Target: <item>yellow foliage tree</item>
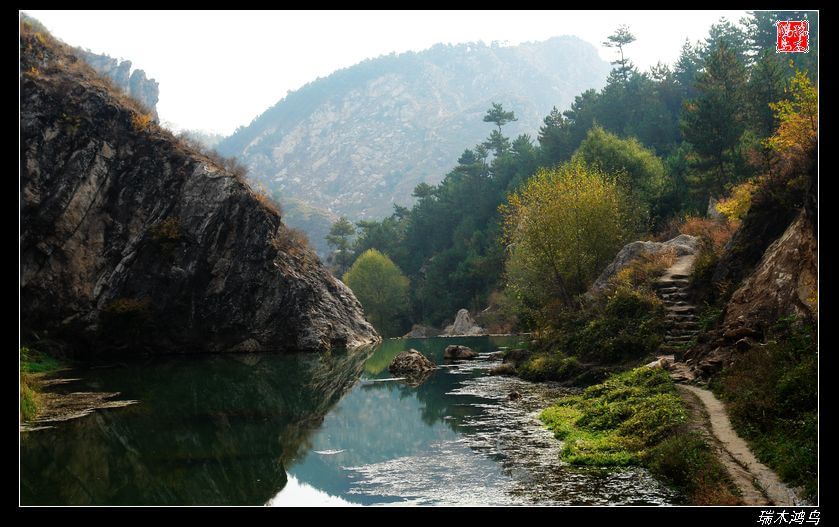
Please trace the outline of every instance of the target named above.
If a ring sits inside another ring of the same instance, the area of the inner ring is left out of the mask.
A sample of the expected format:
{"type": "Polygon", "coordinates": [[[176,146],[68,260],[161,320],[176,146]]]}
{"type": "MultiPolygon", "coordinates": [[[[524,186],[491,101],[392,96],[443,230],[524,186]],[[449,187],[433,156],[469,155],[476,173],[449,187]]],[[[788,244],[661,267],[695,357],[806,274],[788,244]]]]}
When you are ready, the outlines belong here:
{"type": "Polygon", "coordinates": [[[751,205],[752,196],[759,187],[759,180],[748,180],[733,187],[730,192],[728,197],[721,199],[716,205],[716,210],[723,215],[730,221],[736,222],[741,220],[747,213],[751,205]]]}
{"type": "Polygon", "coordinates": [[[544,308],[570,306],[574,294],[583,292],[630,236],[636,233],[639,223],[639,210],[633,207],[614,177],[577,158],[556,168],[542,169],[524,185],[520,192],[508,196],[508,203],[500,208],[503,218],[504,240],[509,252],[506,264],[507,290],[525,316],[532,316],[544,308]]]}
{"type": "Polygon", "coordinates": [[[775,134],[767,140],[768,146],[779,153],[797,154],[810,151],[817,144],[818,124],[818,92],[806,73],[800,71],[790,80],[789,87],[785,90],[791,94],[791,99],[769,104],[775,112],[780,124],[775,134]]]}

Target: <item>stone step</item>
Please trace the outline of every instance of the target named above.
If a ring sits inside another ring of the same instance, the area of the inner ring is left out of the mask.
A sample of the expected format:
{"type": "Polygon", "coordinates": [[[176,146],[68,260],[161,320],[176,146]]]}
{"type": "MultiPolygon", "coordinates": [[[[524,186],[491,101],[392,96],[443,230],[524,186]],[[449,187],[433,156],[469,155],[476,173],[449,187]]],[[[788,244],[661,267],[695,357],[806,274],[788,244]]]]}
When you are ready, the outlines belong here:
{"type": "Polygon", "coordinates": [[[662,288],[669,287],[681,287],[683,288],[689,286],[689,280],[685,279],[669,279],[665,278],[659,280],[655,283],[656,287],[662,288]]]}
{"type": "Polygon", "coordinates": [[[680,300],[670,300],[668,299],[663,302],[666,307],[672,307],[685,306],[692,305],[687,302],[688,301],[680,300]]]}
{"type": "Polygon", "coordinates": [[[689,275],[684,274],[680,274],[676,273],[678,274],[673,274],[669,275],[669,278],[674,279],[688,279],[689,277],[689,275]]]}
{"type": "Polygon", "coordinates": [[[678,293],[684,291],[680,288],[676,287],[664,287],[662,288],[658,288],[658,293],[661,294],[667,294],[678,293]]]}
{"type": "Polygon", "coordinates": [[[681,306],[675,306],[667,308],[670,313],[675,313],[684,314],[695,313],[696,307],[692,305],[683,305],[681,306]]]}
{"type": "Polygon", "coordinates": [[[675,319],[685,319],[698,320],[698,319],[695,313],[691,311],[679,311],[685,307],[683,306],[679,306],[671,309],[666,309],[665,317],[675,319]]]}
{"type": "Polygon", "coordinates": [[[661,297],[664,301],[671,300],[679,300],[688,299],[689,295],[684,292],[673,292],[675,293],[662,294],[661,297]]]}
{"type": "Polygon", "coordinates": [[[672,326],[667,328],[667,333],[677,333],[694,334],[698,334],[699,332],[698,328],[694,328],[674,327],[672,326]]]}
{"type": "Polygon", "coordinates": [[[690,335],[692,334],[665,334],[665,338],[672,339],[689,339],[693,338],[696,334],[690,335]]]}
{"type": "Polygon", "coordinates": [[[675,321],[671,323],[671,327],[675,328],[690,329],[694,329],[699,330],[699,324],[696,320],[692,320],[687,318],[682,321],[677,322],[675,321]]]}

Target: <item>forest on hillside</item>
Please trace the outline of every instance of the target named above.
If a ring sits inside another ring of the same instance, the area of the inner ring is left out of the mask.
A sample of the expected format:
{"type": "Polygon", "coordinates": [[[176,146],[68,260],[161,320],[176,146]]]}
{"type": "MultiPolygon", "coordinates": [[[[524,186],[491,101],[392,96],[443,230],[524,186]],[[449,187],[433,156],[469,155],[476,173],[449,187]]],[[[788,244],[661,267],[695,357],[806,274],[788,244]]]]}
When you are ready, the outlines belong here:
{"type": "Polygon", "coordinates": [[[341,277],[358,257],[372,248],[389,258],[410,282],[404,302],[391,303],[389,311],[375,316],[389,319],[390,334],[402,333],[413,324],[442,325],[462,307],[476,313],[489,307],[500,319],[524,329],[538,327],[546,298],[564,298],[566,303],[585,290],[625,242],[640,238],[667,239],[682,223],[699,227],[701,218],[722,216],[727,221],[718,229],[731,234],[760,186],[775,185],[790,212],[802,203],[806,181],[775,182],[792,150],[786,142],[806,139],[775,136],[796,134],[787,129],[802,115],[813,119],[817,84],[818,22],[813,13],[809,54],[775,53],[775,22],[781,17],[806,18],[807,12],[755,12],[737,24],[723,19],[711,27],[704,41],[685,42],[675,64],[659,64],[642,73],[632,64],[632,28],[622,27],[608,38],[616,57],[606,87],[579,94],[569,109],[553,108],[534,139],[525,133],[514,138],[505,136],[503,128],[515,119],[515,109],[496,102],[486,113],[488,139],[464,150],[455,167],[438,185],[418,184],[413,193],[417,203],[411,208],[396,206],[389,218],[353,222],[344,217],[333,225],[329,237],[335,274],[341,277]],[[515,228],[530,200],[538,203],[540,182],[565,173],[578,177],[574,193],[554,196],[566,201],[553,212],[567,214],[582,193],[606,209],[596,212],[586,203],[576,225],[554,215],[556,244],[551,259],[570,258],[550,279],[528,281],[546,272],[526,263],[529,257],[515,228]],[[607,188],[613,193],[608,204],[598,192],[607,188]],[[581,228],[582,236],[560,231],[581,228]]]}

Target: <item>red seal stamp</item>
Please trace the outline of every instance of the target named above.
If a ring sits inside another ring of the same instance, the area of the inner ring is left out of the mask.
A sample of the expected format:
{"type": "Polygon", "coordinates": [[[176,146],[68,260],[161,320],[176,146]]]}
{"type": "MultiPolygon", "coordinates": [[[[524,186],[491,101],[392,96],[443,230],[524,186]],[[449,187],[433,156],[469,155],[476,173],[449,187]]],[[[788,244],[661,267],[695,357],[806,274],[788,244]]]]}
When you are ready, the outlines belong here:
{"type": "Polygon", "coordinates": [[[776,21],[777,33],[776,52],[781,53],[807,53],[809,50],[809,23],[807,20],[797,21],[789,21],[776,21]]]}

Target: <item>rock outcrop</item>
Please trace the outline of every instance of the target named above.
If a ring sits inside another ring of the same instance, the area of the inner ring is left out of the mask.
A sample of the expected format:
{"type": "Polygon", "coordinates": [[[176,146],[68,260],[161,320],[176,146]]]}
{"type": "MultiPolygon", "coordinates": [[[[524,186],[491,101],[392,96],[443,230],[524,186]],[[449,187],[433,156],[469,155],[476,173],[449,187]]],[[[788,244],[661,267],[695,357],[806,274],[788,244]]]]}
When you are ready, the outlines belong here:
{"type": "Polygon", "coordinates": [[[426,338],[435,337],[440,334],[439,330],[429,326],[424,326],[419,324],[415,324],[408,333],[404,334],[402,338],[426,338]]]}
{"type": "Polygon", "coordinates": [[[152,113],[154,120],[159,121],[156,106],[159,99],[159,83],[152,79],[147,78],[145,71],[141,69],[132,69],[132,62],[128,60],[119,60],[106,55],[96,54],[84,49],[76,48],[75,53],[92,67],[95,71],[111,80],[122,91],[139,102],[152,113]]]}
{"type": "Polygon", "coordinates": [[[390,372],[397,375],[414,376],[422,376],[436,369],[436,365],[421,353],[415,349],[411,349],[400,353],[393,359],[388,368],[390,372]]]}
{"type": "Polygon", "coordinates": [[[735,292],[728,303],[724,325],[727,334],[736,336],[738,328],[746,327],[761,333],[782,317],[791,315],[802,318],[817,319],[816,303],[817,299],[817,241],[803,210],[796,219],[777,240],[770,245],[756,269],[735,292]]]}
{"type": "Polygon", "coordinates": [[[446,327],[441,334],[441,336],[474,336],[487,334],[485,330],[479,326],[469,314],[468,310],[464,309],[460,309],[456,315],[454,323],[446,327]]]}
{"type": "Polygon", "coordinates": [[[588,294],[592,295],[602,292],[608,285],[610,280],[622,270],[643,255],[652,254],[671,253],[678,257],[696,254],[699,248],[700,240],[694,236],[683,234],[665,242],[635,241],[625,245],[601,274],[590,288],[588,294]]]}
{"type": "Polygon", "coordinates": [[[444,353],[444,359],[451,360],[465,360],[472,359],[478,356],[477,352],[467,346],[459,345],[450,345],[445,348],[444,353]]]}
{"type": "Polygon", "coordinates": [[[726,307],[725,317],[720,329],[710,336],[707,343],[690,350],[686,355],[688,363],[704,375],[712,373],[729,363],[734,353],[748,349],[755,343],[762,341],[768,329],[782,317],[793,316],[813,321],[818,320],[817,305],[817,242],[813,225],[806,212],[802,210],[785,232],[769,246],[752,274],[747,277],[733,294],[726,307]]]}
{"type": "Polygon", "coordinates": [[[284,226],[276,209],[241,180],[153,123],[131,100],[115,90],[75,56],[69,47],[21,22],[20,138],[21,158],[20,308],[22,333],[38,338],[60,339],[86,351],[140,351],[162,353],[200,351],[298,351],[362,345],[380,340],[351,291],[323,267],[316,256],[284,226]]]}

